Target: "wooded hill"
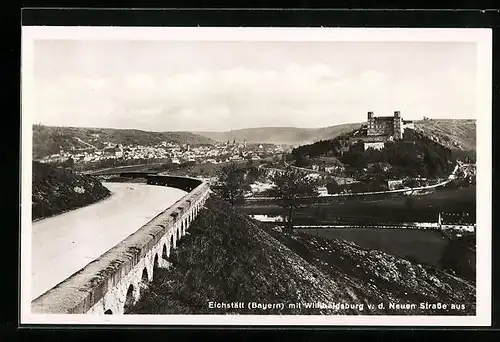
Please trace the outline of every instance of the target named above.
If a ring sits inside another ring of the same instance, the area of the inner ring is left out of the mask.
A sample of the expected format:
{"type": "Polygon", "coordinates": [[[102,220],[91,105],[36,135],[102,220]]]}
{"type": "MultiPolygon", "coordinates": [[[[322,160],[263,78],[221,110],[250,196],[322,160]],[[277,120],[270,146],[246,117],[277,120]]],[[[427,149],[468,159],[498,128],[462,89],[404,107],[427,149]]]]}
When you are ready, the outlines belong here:
{"type": "Polygon", "coordinates": [[[33,162],[32,185],[32,215],[34,220],[48,217],[88,205],[108,197],[111,193],[97,178],[87,175],[78,174],[70,169],[63,168],[37,162],[33,162]]]}
{"type": "Polygon", "coordinates": [[[114,144],[150,146],[158,144],[164,141],[182,144],[212,144],[213,140],[190,132],[154,132],[130,129],[92,128],[66,127],[60,127],[37,125],[33,125],[33,158],[37,159],[54,154],[59,153],[60,149],[68,150],[73,148],[78,149],[101,149],[105,147],[104,143],[109,142],[114,144]]]}
{"type": "Polygon", "coordinates": [[[301,146],[292,150],[292,155],[297,166],[306,166],[311,163],[311,159],[325,156],[334,157],[349,168],[360,169],[366,168],[370,165],[385,165],[390,169],[389,173],[394,173],[398,175],[417,177],[441,177],[447,175],[454,166],[456,157],[452,154],[452,150],[431,139],[419,131],[407,129],[404,134],[403,139],[385,143],[385,148],[381,150],[369,149],[365,150],[363,142],[357,139],[353,132],[338,137],[333,139],[320,141],[313,144],[301,146]]]}

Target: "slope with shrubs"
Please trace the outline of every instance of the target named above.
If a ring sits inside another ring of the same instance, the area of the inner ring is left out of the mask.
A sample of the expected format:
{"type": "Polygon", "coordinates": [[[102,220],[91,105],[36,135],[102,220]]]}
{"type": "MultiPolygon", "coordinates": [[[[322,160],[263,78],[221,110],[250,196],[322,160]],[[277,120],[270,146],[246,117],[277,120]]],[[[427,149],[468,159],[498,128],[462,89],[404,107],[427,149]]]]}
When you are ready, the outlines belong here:
{"type": "Polygon", "coordinates": [[[474,281],[453,275],[433,266],[421,264],[377,250],[366,250],[353,243],[338,239],[329,239],[298,232],[286,235],[269,230],[271,234],[281,242],[295,251],[312,265],[317,267],[341,284],[352,287],[353,291],[359,298],[368,303],[385,303],[385,309],[377,311],[381,314],[406,314],[425,315],[429,314],[442,315],[475,315],[476,299],[475,293],[476,289],[474,281]],[[396,311],[388,306],[389,303],[413,303],[418,305],[416,309],[404,311],[396,311]],[[448,305],[447,310],[437,309],[420,309],[420,303],[443,303],[448,305]],[[464,308],[452,308],[450,304],[464,305],[464,308]]]}
{"type": "Polygon", "coordinates": [[[189,233],[171,253],[169,269],[156,269],[152,283],[129,313],[144,314],[424,314],[472,314],[475,309],[475,288],[473,284],[432,268],[415,264],[409,261],[376,251],[369,252],[343,241],[332,241],[301,234],[287,234],[267,230],[264,225],[236,211],[222,202],[211,199],[189,228],[189,233]],[[466,303],[466,309],[459,311],[425,310],[417,309],[402,311],[387,310],[389,303],[419,303],[426,302],[466,303]],[[240,309],[210,308],[209,302],[229,302],[285,303],[284,309],[257,310],[246,307],[240,309]],[[351,309],[288,307],[287,303],[301,303],[348,304],[361,304],[364,306],[351,309]],[[385,309],[369,308],[368,304],[384,303],[385,309]]]}
{"type": "Polygon", "coordinates": [[[471,119],[469,120],[441,119],[431,119],[427,120],[415,121],[415,129],[425,135],[437,141],[441,144],[451,149],[466,150],[476,150],[476,120],[471,119]]]}
{"type": "Polygon", "coordinates": [[[87,175],[78,174],[70,169],[55,167],[50,165],[37,162],[33,162],[32,185],[32,219],[35,220],[55,215],[70,210],[88,205],[103,199],[109,196],[110,192],[97,178],[87,175]]]}
{"type": "MultiPolygon", "coordinates": [[[[351,303],[355,301],[349,289],[339,287],[334,281],[259,228],[258,223],[247,216],[236,212],[227,204],[211,199],[189,228],[188,235],[182,238],[177,249],[173,250],[170,259],[172,264],[169,269],[156,269],[153,282],[129,313],[142,314],[325,314],[337,313],[336,309],[292,309],[285,306],[284,310],[272,309],[263,311],[246,308],[241,309],[218,309],[209,308],[209,301],[220,302],[294,303],[298,301],[332,303],[341,301],[351,303]]],[[[357,310],[342,310],[339,314],[356,314],[357,310]]]]}

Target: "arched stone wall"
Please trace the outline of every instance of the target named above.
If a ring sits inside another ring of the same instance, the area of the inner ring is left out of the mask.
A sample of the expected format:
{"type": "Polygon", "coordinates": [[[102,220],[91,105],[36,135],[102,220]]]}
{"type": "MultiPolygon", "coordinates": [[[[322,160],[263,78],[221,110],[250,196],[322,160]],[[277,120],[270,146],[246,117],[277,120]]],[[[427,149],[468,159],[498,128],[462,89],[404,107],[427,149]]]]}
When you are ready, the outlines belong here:
{"type": "Polygon", "coordinates": [[[173,206],[166,210],[126,239],[78,272],[32,302],[32,313],[63,313],[124,314],[128,291],[131,306],[141,297],[142,276],[145,269],[148,283],[154,279],[155,265],[159,268],[169,267],[169,261],[163,258],[165,249],[168,257],[173,249],[177,248],[177,241],[183,236],[209,196],[209,189],[208,184],[202,183],[173,206]],[[179,206],[183,208],[182,215],[172,215],[179,206]],[[81,287],[81,291],[74,290],[81,287]]]}

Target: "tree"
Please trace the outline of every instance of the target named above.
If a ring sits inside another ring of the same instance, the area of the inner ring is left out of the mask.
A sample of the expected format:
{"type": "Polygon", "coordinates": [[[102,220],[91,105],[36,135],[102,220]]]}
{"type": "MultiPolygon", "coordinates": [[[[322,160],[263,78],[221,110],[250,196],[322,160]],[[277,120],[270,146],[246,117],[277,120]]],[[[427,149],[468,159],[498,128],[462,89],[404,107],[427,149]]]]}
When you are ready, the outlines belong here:
{"type": "Polygon", "coordinates": [[[326,183],[326,187],[328,192],[328,194],[332,194],[339,193],[343,190],[342,189],[336,180],[333,177],[327,180],[329,181],[326,183]]]}
{"type": "Polygon", "coordinates": [[[246,182],[247,184],[251,184],[255,182],[259,179],[260,175],[260,171],[259,171],[258,167],[252,166],[248,169],[246,176],[246,182]]]}
{"type": "Polygon", "coordinates": [[[74,161],[72,157],[69,157],[69,158],[65,160],[65,161],[61,163],[61,167],[66,168],[73,168],[74,164],[74,161]]]}
{"type": "Polygon", "coordinates": [[[279,200],[279,205],[284,209],[286,213],[285,215],[287,224],[287,228],[290,232],[293,228],[293,215],[295,210],[300,207],[298,201],[301,197],[310,196],[317,196],[318,194],[315,180],[305,177],[301,172],[289,166],[281,172],[275,174],[272,178],[274,185],[271,189],[270,192],[275,199],[279,200]]]}
{"type": "Polygon", "coordinates": [[[239,168],[235,162],[225,165],[219,170],[217,182],[212,187],[215,193],[224,200],[228,202],[232,205],[241,204],[244,202],[244,175],[245,173],[243,169],[239,168]]]}

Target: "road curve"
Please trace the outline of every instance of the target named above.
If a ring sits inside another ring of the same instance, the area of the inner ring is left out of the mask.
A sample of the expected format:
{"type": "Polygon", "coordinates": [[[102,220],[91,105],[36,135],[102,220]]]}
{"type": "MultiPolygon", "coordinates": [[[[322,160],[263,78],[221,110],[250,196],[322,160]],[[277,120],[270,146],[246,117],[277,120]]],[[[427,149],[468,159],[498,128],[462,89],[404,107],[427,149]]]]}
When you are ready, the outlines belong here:
{"type": "MultiPolygon", "coordinates": [[[[321,196],[319,197],[339,197],[360,196],[381,194],[402,193],[411,193],[414,191],[418,191],[431,189],[439,187],[444,186],[453,180],[452,176],[455,176],[458,169],[460,165],[457,163],[454,169],[447,179],[443,181],[436,184],[425,186],[410,188],[409,187],[400,189],[379,191],[367,192],[341,193],[330,194],[321,196]]],[[[248,197],[247,200],[266,200],[275,199],[274,197],[248,197]]],[[[306,171],[312,173],[320,173],[314,170],[290,165],[293,168],[300,170],[306,171]]],[[[303,199],[310,198],[318,198],[318,196],[306,196],[301,198],[303,199]]],[[[263,167],[265,169],[280,171],[280,169],[263,167]]]]}
{"type": "Polygon", "coordinates": [[[91,205],[32,223],[32,238],[31,291],[33,299],[40,295],[85,266],[133,233],[161,212],[166,209],[186,194],[183,190],[167,187],[142,184],[126,183],[102,183],[113,193],[109,198],[91,205]]]}

